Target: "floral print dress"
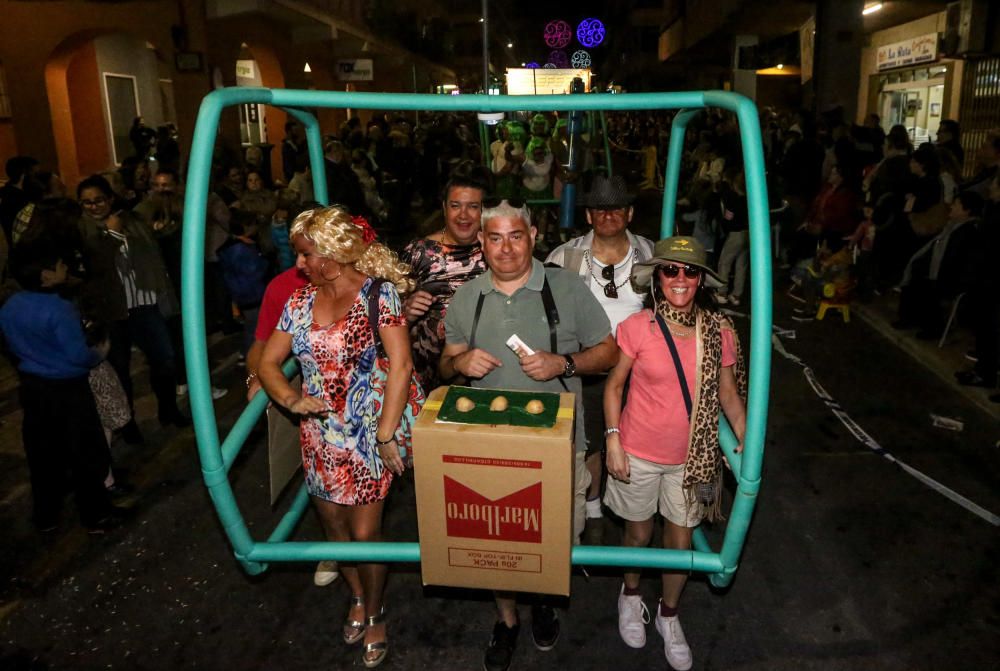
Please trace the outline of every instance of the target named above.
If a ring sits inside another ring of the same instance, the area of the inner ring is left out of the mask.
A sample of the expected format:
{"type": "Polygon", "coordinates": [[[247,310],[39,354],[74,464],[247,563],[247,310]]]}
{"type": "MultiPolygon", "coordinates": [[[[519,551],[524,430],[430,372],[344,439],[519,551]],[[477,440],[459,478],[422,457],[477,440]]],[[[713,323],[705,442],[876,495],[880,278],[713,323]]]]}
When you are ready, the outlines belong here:
{"type": "Polygon", "coordinates": [[[481,247],[478,243],[471,245],[450,245],[429,239],[418,239],[407,246],[401,256],[402,261],[411,264],[418,290],[428,291],[435,299],[428,311],[410,327],[410,334],[415,372],[424,389],[432,390],[439,385],[437,367],[445,342],[445,315],[452,296],[460,286],[483,273],[486,267],[481,247]]]}
{"type": "MultiPolygon", "coordinates": [[[[375,443],[388,369],[388,358],[379,358],[367,311],[367,299],[373,280],[368,278],[345,317],[330,325],[322,326],[314,323],[313,310],[317,288],[310,284],[295,291],[286,304],[277,329],[292,335],[292,351],[299,363],[303,378],[302,393],[324,400],[331,409],[325,416],[303,416],[300,425],[300,437],[305,480],[310,495],[343,505],[366,505],[386,498],[393,475],[382,463],[375,443]]],[[[378,328],[406,325],[399,296],[393,284],[385,281],[379,288],[378,328]]],[[[424,401],[424,393],[415,377],[411,379],[408,401],[395,437],[408,454],[411,449],[410,428],[424,401]]]]}

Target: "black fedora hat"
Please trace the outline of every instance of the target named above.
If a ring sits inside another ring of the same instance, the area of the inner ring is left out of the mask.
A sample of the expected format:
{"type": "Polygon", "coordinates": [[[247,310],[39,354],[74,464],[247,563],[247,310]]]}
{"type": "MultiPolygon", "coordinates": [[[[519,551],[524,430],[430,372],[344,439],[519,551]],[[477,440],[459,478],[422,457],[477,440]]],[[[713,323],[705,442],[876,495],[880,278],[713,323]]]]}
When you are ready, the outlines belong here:
{"type": "Polygon", "coordinates": [[[626,184],[625,179],[621,176],[606,177],[598,174],[593,179],[590,190],[582,196],[580,204],[587,208],[598,209],[612,209],[623,208],[631,205],[636,197],[629,193],[626,184]]]}

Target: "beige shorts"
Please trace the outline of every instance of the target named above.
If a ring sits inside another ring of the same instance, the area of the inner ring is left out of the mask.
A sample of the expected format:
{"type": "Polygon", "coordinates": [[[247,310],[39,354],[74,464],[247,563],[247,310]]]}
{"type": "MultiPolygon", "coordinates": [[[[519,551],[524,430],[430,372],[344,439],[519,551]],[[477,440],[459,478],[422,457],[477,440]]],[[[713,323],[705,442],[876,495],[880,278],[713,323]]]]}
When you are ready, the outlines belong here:
{"type": "Polygon", "coordinates": [[[607,481],[604,502],[615,514],[628,521],[639,522],[651,519],[658,510],[670,522],[683,527],[696,527],[702,520],[701,506],[696,503],[688,504],[683,489],[684,464],[671,465],[655,463],[627,454],[630,470],[630,483],[625,483],[610,477],[607,481]]]}

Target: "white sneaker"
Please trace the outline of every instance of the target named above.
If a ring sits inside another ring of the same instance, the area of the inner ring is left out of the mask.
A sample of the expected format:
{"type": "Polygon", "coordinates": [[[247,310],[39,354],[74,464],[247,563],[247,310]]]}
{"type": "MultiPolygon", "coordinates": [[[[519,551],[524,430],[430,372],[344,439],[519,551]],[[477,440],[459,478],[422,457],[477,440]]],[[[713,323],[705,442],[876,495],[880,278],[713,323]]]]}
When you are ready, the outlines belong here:
{"type": "Polygon", "coordinates": [[[729,296],[728,301],[732,306],[739,306],[741,302],[741,298],[739,296],[731,295],[733,296],[729,296]]]}
{"type": "Polygon", "coordinates": [[[227,395],[229,390],[212,386],[211,391],[211,395],[213,400],[217,400],[227,395]]]}
{"type": "Polygon", "coordinates": [[[727,294],[723,293],[716,293],[715,298],[716,302],[720,305],[725,305],[730,302],[727,294]]]}
{"type": "Polygon", "coordinates": [[[621,588],[618,603],[618,613],[619,631],[623,641],[632,648],[643,648],[646,642],[646,635],[645,626],[650,620],[650,614],[640,595],[624,595],[624,583],[621,588]]]}
{"type": "Polygon", "coordinates": [[[600,497],[591,500],[589,499],[585,503],[586,511],[586,518],[591,519],[599,519],[603,517],[600,497]]]}
{"type": "Polygon", "coordinates": [[[318,563],[314,575],[314,584],[317,586],[326,586],[337,580],[340,575],[338,568],[337,562],[332,560],[323,560],[318,563]]]}
{"type": "Polygon", "coordinates": [[[664,648],[665,656],[670,666],[677,671],[686,671],[692,668],[693,662],[690,648],[687,643],[678,617],[661,617],[658,610],[655,623],[655,627],[664,639],[664,648]]]}
{"type": "Polygon", "coordinates": [[[188,395],[188,384],[178,384],[175,388],[175,393],[177,397],[182,397],[188,395]]]}

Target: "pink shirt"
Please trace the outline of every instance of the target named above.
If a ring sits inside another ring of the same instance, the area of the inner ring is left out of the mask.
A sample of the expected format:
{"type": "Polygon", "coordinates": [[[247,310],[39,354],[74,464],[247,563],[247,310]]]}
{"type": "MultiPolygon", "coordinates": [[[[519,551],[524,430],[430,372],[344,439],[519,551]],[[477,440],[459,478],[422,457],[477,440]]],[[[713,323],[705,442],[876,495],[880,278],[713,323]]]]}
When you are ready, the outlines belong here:
{"type": "MultiPolygon", "coordinates": [[[[652,462],[664,464],[681,464],[686,461],[690,425],[675,367],[668,347],[658,324],[650,321],[651,310],[645,309],[626,319],[618,328],[617,341],[622,353],[634,360],[632,367],[627,399],[620,421],[620,441],[625,452],[652,462]]],[[[693,402],[695,398],[694,385],[697,378],[697,338],[674,338],[693,402]]],[[[729,367],[736,363],[733,331],[726,329],[722,331],[722,367],[729,367]]]]}
{"type": "Polygon", "coordinates": [[[257,326],[255,332],[255,339],[259,341],[266,341],[277,326],[287,301],[294,291],[308,283],[308,279],[295,267],[291,267],[273,278],[267,287],[259,310],[257,326]]]}

